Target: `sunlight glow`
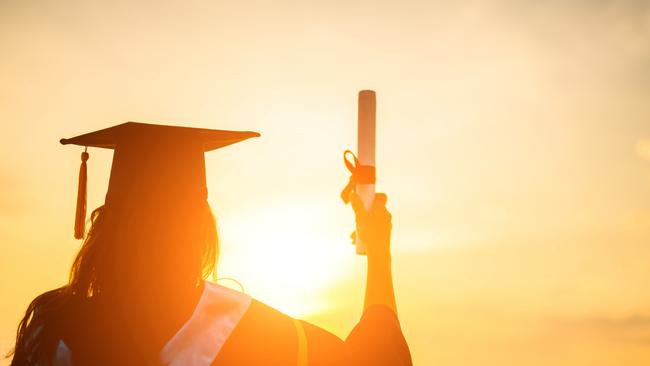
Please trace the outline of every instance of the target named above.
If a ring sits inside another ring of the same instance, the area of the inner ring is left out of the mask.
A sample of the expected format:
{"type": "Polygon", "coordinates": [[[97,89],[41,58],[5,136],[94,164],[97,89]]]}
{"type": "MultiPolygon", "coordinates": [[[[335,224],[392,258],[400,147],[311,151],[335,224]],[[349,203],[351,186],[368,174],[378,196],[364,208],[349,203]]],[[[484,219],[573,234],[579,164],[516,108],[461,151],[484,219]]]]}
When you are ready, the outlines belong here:
{"type": "Polygon", "coordinates": [[[343,279],[351,268],[350,257],[353,249],[345,242],[345,238],[332,235],[331,230],[334,213],[324,211],[317,199],[292,199],[288,201],[262,202],[257,209],[242,208],[241,214],[223,218],[218,222],[221,238],[221,254],[217,277],[233,277],[242,283],[247,293],[251,294],[271,305],[294,316],[304,316],[321,312],[331,306],[331,301],[323,297],[334,283],[343,279]]]}

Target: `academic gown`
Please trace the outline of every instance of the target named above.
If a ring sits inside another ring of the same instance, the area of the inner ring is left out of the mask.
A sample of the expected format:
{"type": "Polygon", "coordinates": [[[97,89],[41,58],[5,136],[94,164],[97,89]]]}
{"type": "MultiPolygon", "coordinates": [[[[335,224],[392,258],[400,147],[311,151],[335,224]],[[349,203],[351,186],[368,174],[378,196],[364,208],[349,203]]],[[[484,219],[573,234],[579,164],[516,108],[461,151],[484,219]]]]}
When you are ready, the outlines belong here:
{"type": "MultiPolygon", "coordinates": [[[[164,346],[160,352],[160,364],[174,366],[230,366],[239,365],[298,366],[341,365],[408,366],[412,365],[409,349],[400,328],[398,318],[390,308],[380,305],[369,307],[345,341],[330,333],[310,323],[292,318],[244,294],[213,283],[205,282],[204,288],[192,315],[164,346]]],[[[83,338],[64,336],[58,344],[53,363],[57,366],[71,366],[81,363],[74,350],[88,350],[83,338]]]]}

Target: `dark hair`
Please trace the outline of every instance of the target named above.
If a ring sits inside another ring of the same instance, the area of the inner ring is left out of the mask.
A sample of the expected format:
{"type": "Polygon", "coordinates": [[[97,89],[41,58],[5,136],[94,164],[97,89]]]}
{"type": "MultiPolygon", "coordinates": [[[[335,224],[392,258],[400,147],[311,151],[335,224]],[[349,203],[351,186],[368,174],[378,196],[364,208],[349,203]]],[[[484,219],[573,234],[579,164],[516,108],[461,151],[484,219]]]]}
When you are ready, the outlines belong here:
{"type": "MultiPolygon", "coordinates": [[[[111,271],[117,254],[115,250],[121,240],[115,234],[119,226],[105,207],[101,206],[91,213],[91,226],[71,267],[68,284],[46,292],[36,297],[29,305],[18,327],[15,348],[6,357],[14,356],[10,365],[48,365],[52,363],[58,343],[61,338],[61,329],[66,326],[66,321],[76,308],[83,305],[85,301],[103,292],[114,280],[115,271],[111,271]]],[[[214,272],[218,255],[218,240],[215,219],[206,201],[201,210],[204,221],[194,228],[201,231],[191,238],[203,238],[192,255],[200,256],[195,263],[200,263],[195,270],[197,283],[214,272]]],[[[177,214],[168,215],[167,219],[179,218],[177,214]]],[[[126,231],[135,229],[130,226],[126,231]]],[[[164,259],[175,258],[169,256],[164,259]]]]}

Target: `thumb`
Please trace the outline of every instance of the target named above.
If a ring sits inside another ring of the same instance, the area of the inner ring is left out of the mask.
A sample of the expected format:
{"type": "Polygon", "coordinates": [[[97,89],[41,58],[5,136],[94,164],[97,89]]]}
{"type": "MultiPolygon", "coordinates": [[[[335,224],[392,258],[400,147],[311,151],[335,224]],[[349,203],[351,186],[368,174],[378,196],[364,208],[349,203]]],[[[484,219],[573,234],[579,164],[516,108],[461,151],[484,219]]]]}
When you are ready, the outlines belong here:
{"type": "Polygon", "coordinates": [[[351,205],[356,215],[360,215],[365,214],[365,209],[360,197],[359,196],[356,192],[351,192],[349,197],[351,205]]]}

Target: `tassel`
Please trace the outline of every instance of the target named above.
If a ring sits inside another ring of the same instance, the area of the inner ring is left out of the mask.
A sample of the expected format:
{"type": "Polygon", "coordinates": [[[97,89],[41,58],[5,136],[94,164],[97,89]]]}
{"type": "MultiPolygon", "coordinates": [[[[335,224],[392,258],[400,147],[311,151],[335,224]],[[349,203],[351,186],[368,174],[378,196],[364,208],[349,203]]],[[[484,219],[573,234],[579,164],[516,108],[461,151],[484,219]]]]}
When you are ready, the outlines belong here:
{"type": "Polygon", "coordinates": [[[74,239],[83,239],[85,234],[85,226],[87,203],[87,160],[89,159],[89,155],[86,150],[81,155],[81,164],[79,174],[78,192],[77,199],[74,233],[74,239]]]}

